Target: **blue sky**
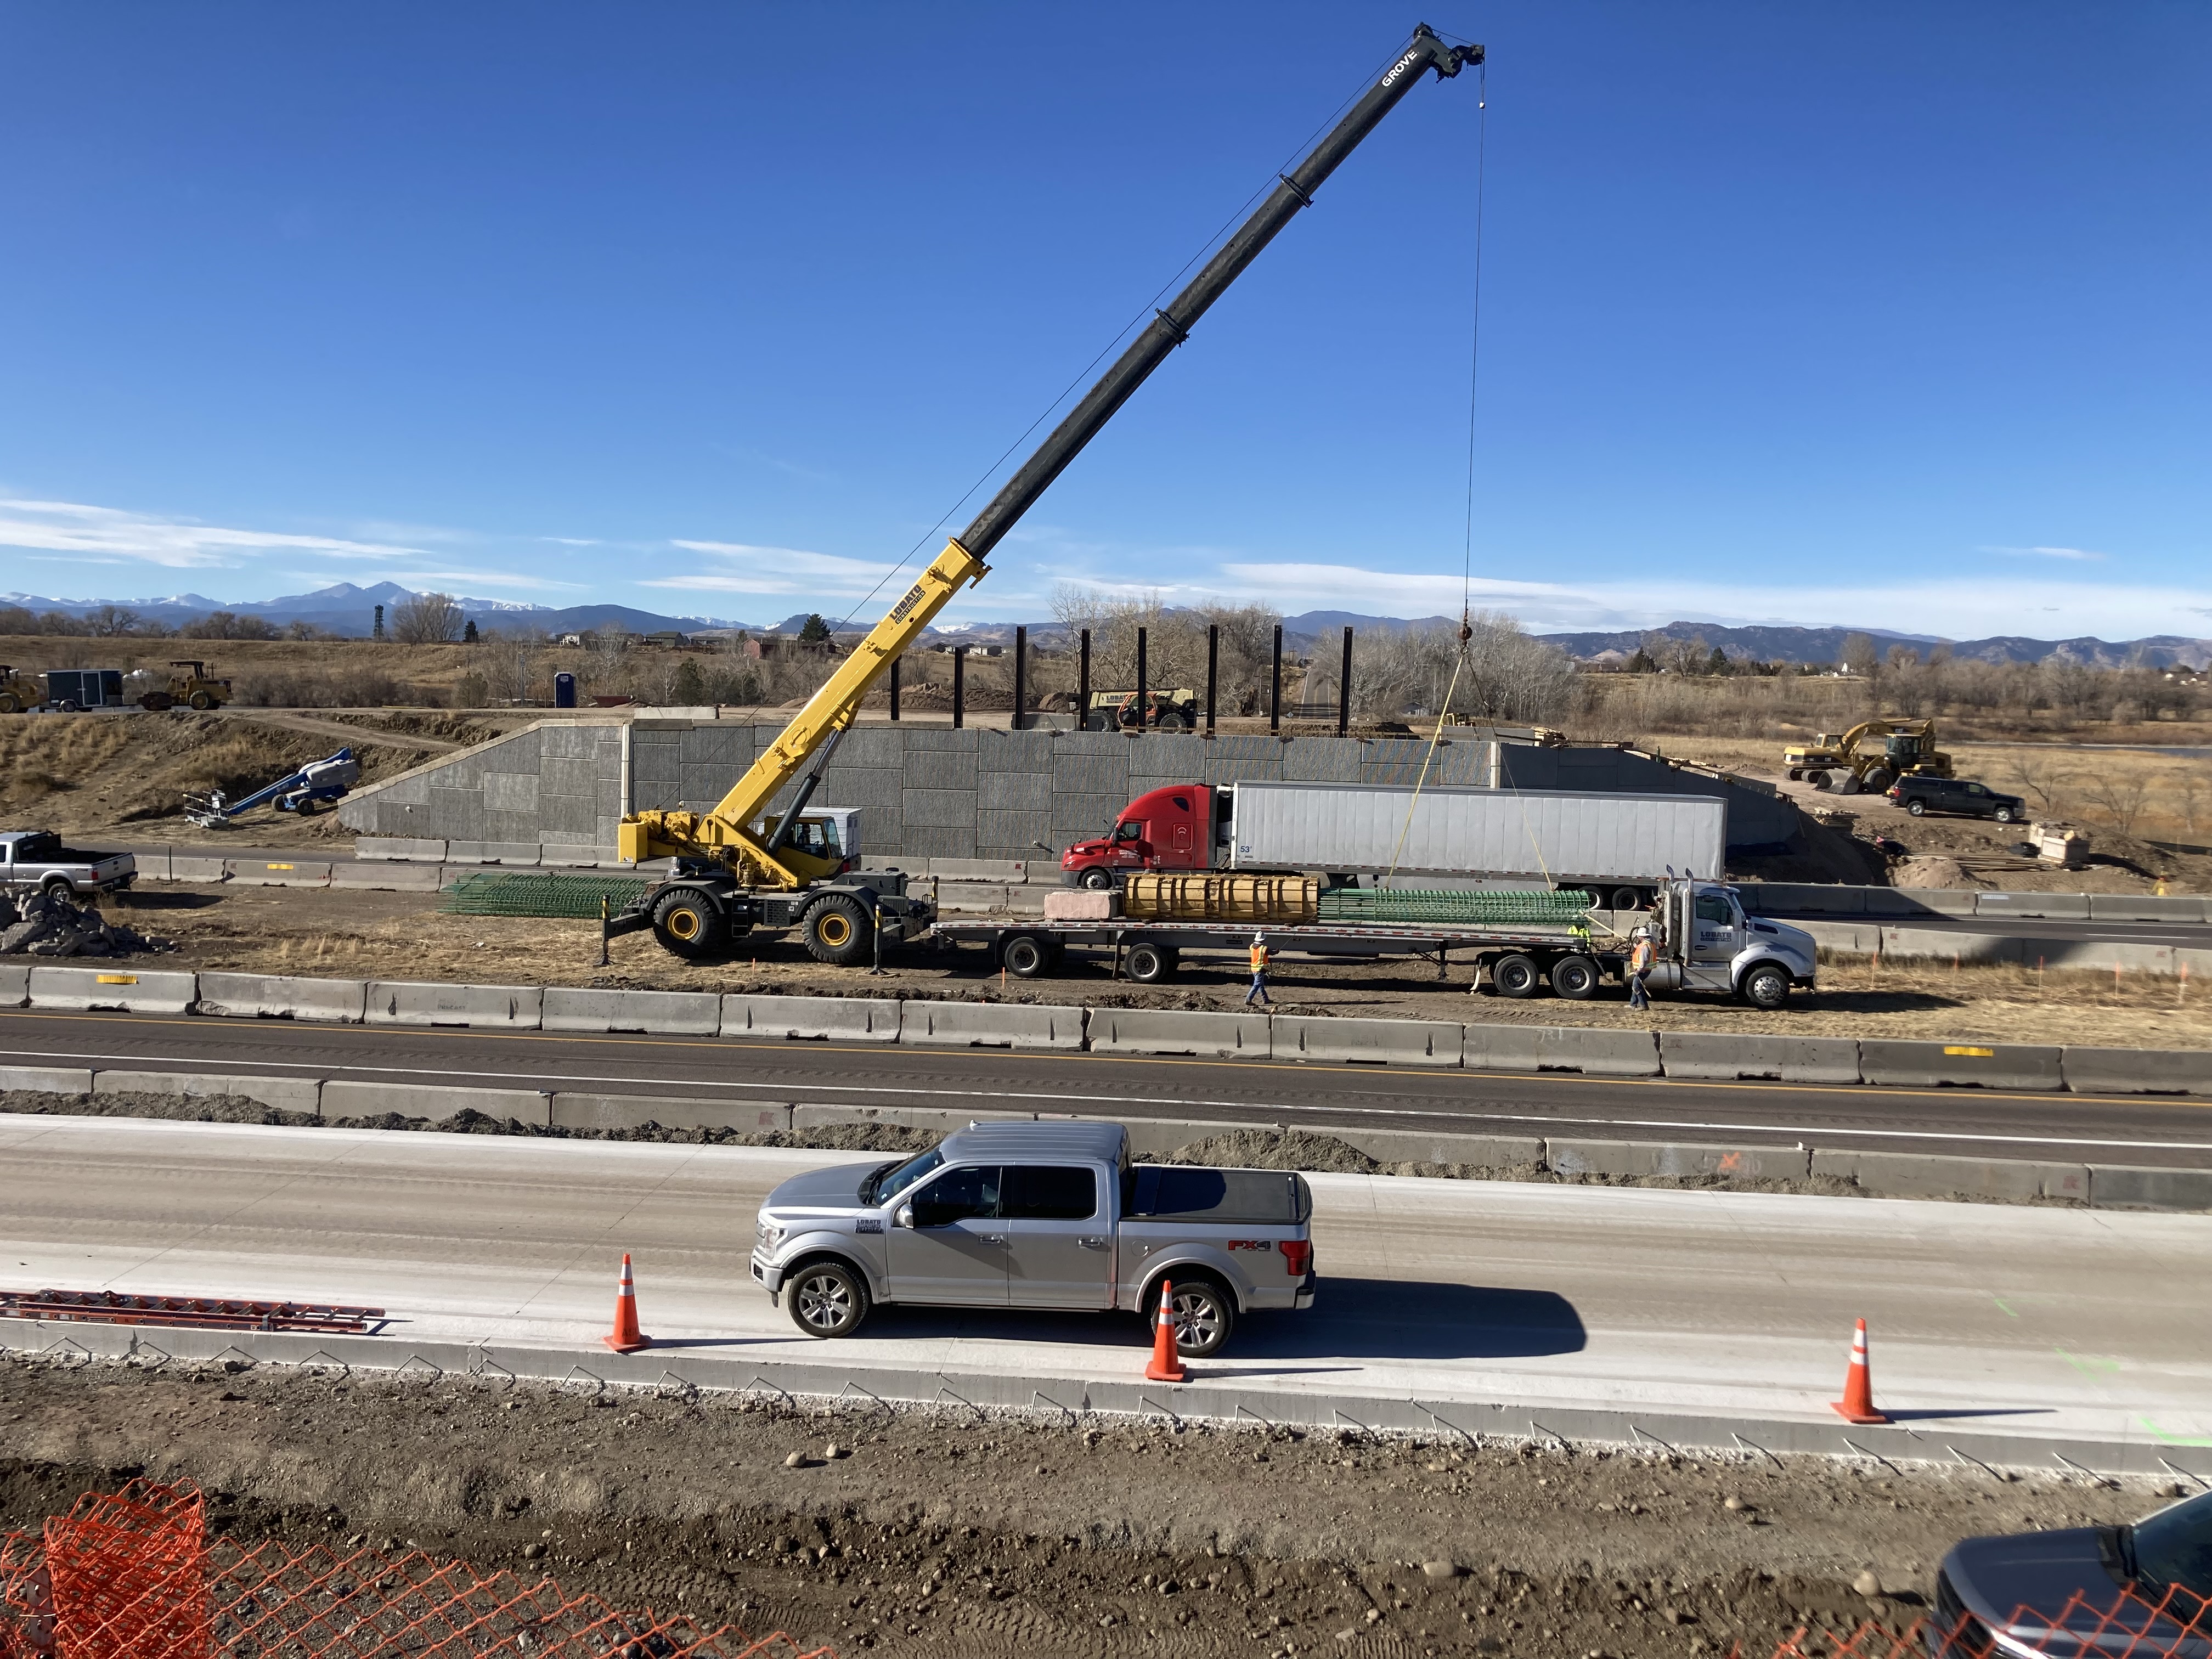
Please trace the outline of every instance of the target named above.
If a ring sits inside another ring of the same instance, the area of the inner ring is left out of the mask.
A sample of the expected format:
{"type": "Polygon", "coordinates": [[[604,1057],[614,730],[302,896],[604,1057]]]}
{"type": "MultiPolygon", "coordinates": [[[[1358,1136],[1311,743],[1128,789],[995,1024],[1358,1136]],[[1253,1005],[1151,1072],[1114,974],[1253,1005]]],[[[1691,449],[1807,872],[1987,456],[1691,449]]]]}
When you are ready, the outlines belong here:
{"type": "MultiPolygon", "coordinates": [[[[342,580],[755,620],[850,609],[1395,47],[1419,14],[1400,5],[1006,7],[45,5],[0,0],[1,588],[64,596],[265,598],[342,580]]],[[[1491,48],[1472,599],[1547,629],[1702,620],[1849,623],[1948,635],[2212,635],[2211,9],[2199,3],[1669,3],[1546,0],[1431,12],[1428,21],[1491,48]]],[[[1039,618],[1055,581],[1412,616],[1462,604],[1479,92],[1472,76],[1416,89],[1043,500],[954,618],[1039,618]]]]}

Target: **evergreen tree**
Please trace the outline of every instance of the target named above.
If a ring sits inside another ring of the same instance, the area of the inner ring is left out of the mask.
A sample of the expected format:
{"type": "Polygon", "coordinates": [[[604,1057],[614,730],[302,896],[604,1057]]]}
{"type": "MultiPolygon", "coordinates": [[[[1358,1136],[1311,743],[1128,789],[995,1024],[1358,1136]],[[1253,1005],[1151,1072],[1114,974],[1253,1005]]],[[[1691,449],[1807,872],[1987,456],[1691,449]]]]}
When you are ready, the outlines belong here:
{"type": "Polygon", "coordinates": [[[803,645],[820,645],[830,643],[832,638],[831,629],[824,619],[817,613],[810,613],[799,635],[799,642],[803,645]]]}
{"type": "Polygon", "coordinates": [[[479,633],[477,624],[474,619],[468,619],[465,623],[462,637],[463,643],[473,645],[479,642],[479,633]]]}

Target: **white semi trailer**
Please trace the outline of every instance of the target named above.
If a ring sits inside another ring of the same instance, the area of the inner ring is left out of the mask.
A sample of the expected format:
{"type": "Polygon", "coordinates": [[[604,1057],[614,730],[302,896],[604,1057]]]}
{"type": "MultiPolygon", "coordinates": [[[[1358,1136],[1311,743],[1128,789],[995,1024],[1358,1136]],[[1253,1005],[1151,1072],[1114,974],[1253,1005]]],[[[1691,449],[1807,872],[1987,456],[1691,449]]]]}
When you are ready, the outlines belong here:
{"type": "Polygon", "coordinates": [[[1125,873],[1211,870],[1322,873],[1342,885],[1355,880],[1427,888],[1554,886],[1589,890],[1599,904],[1624,909],[1647,904],[1669,876],[1718,879],[1724,870],[1727,805],[1717,797],[1684,794],[1604,794],[1567,792],[1247,781],[1233,785],[1176,784],[1149,791],[1128,803],[1107,836],[1079,843],[1063,855],[1063,872],[1078,885],[1106,888],[1125,873]]]}

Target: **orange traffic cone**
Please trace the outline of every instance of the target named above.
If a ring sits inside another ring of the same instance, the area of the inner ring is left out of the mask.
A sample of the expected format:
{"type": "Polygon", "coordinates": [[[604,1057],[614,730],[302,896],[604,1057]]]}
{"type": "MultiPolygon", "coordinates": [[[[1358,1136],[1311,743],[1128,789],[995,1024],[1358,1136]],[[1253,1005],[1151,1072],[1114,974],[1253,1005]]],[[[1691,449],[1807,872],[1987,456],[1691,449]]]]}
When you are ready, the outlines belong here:
{"type": "Polygon", "coordinates": [[[1187,1380],[1187,1372],[1181,1363],[1177,1348],[1177,1332],[1172,1311],[1172,1285],[1164,1281],[1160,1290],[1153,1352],[1145,1373],[1146,1380],[1180,1383],[1187,1380]]]}
{"type": "Polygon", "coordinates": [[[1858,1425],[1880,1425],[1892,1420],[1876,1409],[1872,1400],[1865,1320],[1860,1319],[1856,1322],[1843,1399],[1831,1407],[1849,1422],[1858,1425]]]}
{"type": "Polygon", "coordinates": [[[614,1352],[624,1353],[637,1352],[649,1346],[652,1340],[641,1334],[637,1311],[630,1255],[624,1253],[618,1287],[613,1331],[601,1340],[614,1352]]]}

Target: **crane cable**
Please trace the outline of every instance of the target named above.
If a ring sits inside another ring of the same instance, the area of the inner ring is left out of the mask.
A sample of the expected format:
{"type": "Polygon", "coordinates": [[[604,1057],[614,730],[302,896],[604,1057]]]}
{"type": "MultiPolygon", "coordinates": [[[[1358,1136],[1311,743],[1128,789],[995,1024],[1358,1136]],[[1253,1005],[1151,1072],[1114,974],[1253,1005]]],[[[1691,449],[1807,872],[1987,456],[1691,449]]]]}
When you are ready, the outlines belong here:
{"type": "MultiPolygon", "coordinates": [[[[1486,58],[1478,68],[1478,107],[1471,319],[1465,526],[1462,567],[1462,617],[1452,677],[1437,712],[1437,724],[1424,757],[1389,867],[1382,884],[1387,890],[1395,877],[1420,796],[1450,714],[1453,697],[1470,657],[1471,568],[1477,437],[1476,395],[1478,382],[1485,191],[1486,171],[1486,58]]],[[[1539,845],[1537,853],[1540,868],[1543,857],[1539,845]]]]}

